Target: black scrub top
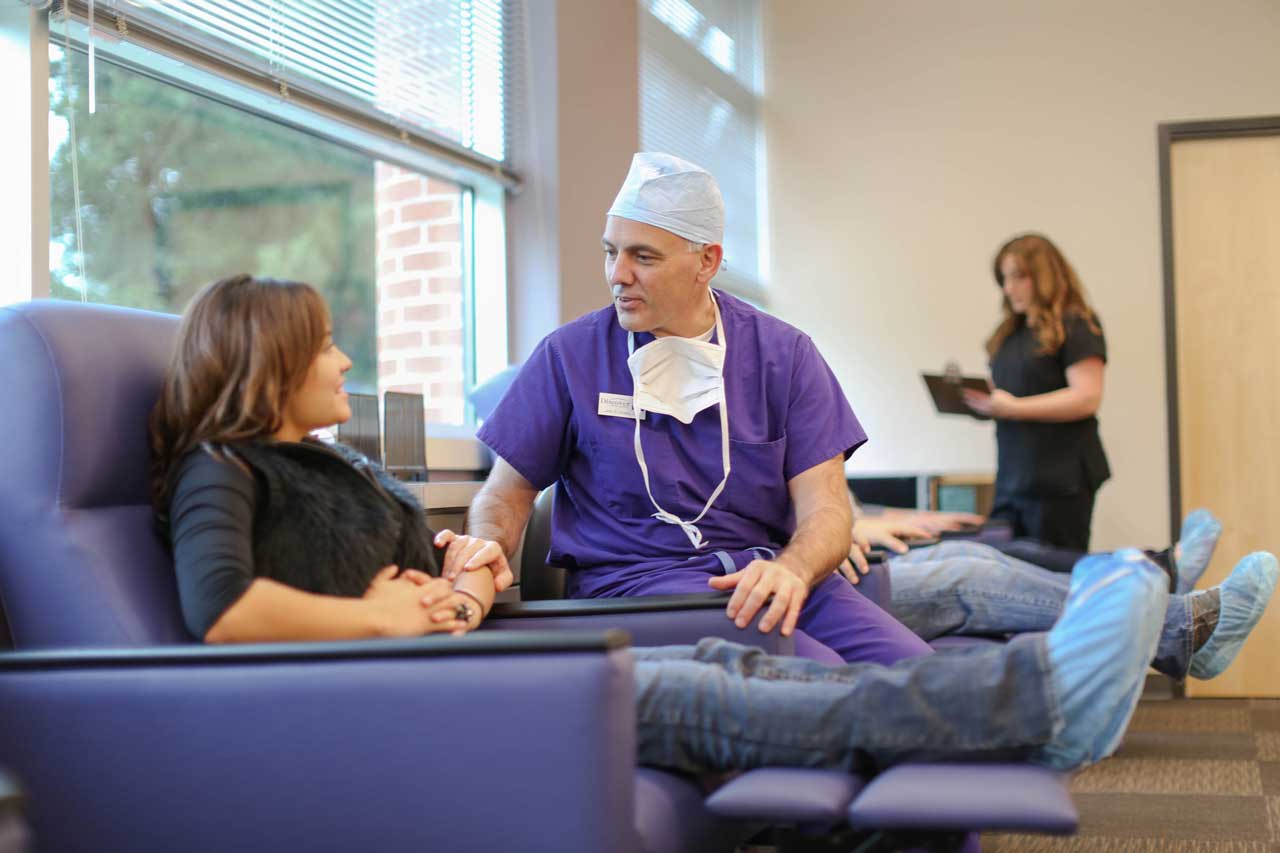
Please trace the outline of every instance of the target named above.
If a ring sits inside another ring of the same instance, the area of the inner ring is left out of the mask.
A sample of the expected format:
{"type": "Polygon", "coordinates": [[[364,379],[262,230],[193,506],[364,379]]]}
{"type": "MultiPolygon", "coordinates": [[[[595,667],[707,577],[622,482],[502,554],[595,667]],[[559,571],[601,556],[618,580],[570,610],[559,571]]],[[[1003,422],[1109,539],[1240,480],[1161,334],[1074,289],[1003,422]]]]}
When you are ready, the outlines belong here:
{"type": "MultiPolygon", "coordinates": [[[[1055,423],[1008,420],[997,420],[997,440],[998,460],[996,490],[999,495],[1029,497],[1058,497],[1096,490],[1111,474],[1100,439],[1096,416],[1073,422],[1055,423]]],[[[1035,332],[1024,321],[1003,343],[990,363],[993,381],[996,387],[1020,397],[1047,393],[1067,387],[1066,368],[1086,358],[1096,356],[1106,360],[1106,346],[1103,334],[1093,331],[1084,317],[1072,316],[1064,319],[1065,341],[1057,353],[1042,356],[1035,332]]]]}

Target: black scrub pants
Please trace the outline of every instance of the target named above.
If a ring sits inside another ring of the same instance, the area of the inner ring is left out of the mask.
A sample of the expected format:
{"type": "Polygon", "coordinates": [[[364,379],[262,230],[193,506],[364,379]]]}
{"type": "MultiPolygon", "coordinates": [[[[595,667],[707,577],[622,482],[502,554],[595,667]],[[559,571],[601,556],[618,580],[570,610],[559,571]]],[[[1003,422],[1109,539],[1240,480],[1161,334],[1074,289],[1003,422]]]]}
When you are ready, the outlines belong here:
{"type": "Polygon", "coordinates": [[[1040,498],[997,494],[990,518],[1005,520],[1012,525],[1014,538],[1030,538],[1060,548],[1087,552],[1091,533],[1091,519],[1097,490],[1087,490],[1067,496],[1040,498]]]}

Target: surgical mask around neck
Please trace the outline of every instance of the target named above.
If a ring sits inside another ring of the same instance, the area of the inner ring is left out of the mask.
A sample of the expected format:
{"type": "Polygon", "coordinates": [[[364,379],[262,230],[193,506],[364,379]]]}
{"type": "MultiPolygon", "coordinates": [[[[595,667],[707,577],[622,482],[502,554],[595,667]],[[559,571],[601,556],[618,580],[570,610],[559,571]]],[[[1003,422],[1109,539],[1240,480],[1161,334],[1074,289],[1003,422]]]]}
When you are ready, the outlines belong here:
{"type": "Polygon", "coordinates": [[[634,351],[627,360],[633,383],[633,400],[637,409],[671,416],[688,425],[700,411],[723,401],[723,372],[725,349],[722,343],[713,344],[694,339],[662,336],[634,351]]]}
{"type": "Polygon", "coordinates": [[[677,337],[658,338],[637,350],[634,346],[634,333],[628,333],[628,366],[633,379],[633,406],[635,417],[634,448],[651,503],[657,511],[653,516],[663,522],[679,526],[696,549],[706,544],[697,525],[724,489],[730,470],[728,416],[724,393],[723,371],[727,345],[719,307],[712,295],[717,343],[677,337]],[[701,410],[717,404],[720,408],[723,477],[698,515],[691,521],[684,521],[661,507],[653,496],[640,436],[641,416],[645,411],[668,415],[688,425],[701,410]]]}

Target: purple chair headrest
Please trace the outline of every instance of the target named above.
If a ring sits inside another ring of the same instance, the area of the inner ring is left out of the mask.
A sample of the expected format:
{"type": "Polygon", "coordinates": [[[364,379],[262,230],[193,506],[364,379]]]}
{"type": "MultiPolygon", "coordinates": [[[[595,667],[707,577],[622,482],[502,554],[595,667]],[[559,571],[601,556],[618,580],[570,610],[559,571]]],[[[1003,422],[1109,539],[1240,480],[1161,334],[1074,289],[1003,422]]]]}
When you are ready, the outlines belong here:
{"type": "Polygon", "coordinates": [[[0,482],[0,597],[14,646],[131,645],[189,640],[179,620],[171,562],[155,531],[150,501],[147,420],[158,394],[178,324],[173,315],[44,299],[0,309],[0,482]]]}

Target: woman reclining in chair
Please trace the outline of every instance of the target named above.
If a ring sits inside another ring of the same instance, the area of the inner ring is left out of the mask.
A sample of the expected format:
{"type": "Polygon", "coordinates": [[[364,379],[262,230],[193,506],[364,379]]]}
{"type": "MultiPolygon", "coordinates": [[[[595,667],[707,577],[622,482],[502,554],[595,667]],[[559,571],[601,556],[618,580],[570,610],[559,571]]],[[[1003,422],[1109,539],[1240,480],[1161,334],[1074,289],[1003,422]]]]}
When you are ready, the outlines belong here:
{"type": "MultiPolygon", "coordinates": [[[[253,642],[466,633],[480,627],[498,586],[511,582],[505,559],[494,543],[427,529],[421,508],[395,481],[354,452],[309,438],[312,431],[350,417],[342,380],[351,363],[332,340],[329,312],[320,296],[306,284],[236,276],[205,286],[188,308],[152,424],[156,506],[171,540],[184,619],[193,634],[207,642],[253,642]],[[441,579],[433,539],[450,571],[463,562],[489,569],[461,572],[455,584],[441,579]]],[[[1050,631],[956,655],[927,655],[887,667],[871,664],[835,666],[775,656],[722,640],[635,651],[639,763],[694,772],[788,765],[864,771],[908,760],[1023,760],[1063,770],[1098,761],[1115,749],[1136,704],[1168,602],[1164,574],[1137,551],[1085,559],[1075,569],[1062,616],[1050,631]]]]}

